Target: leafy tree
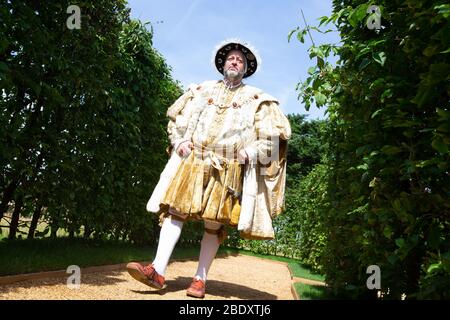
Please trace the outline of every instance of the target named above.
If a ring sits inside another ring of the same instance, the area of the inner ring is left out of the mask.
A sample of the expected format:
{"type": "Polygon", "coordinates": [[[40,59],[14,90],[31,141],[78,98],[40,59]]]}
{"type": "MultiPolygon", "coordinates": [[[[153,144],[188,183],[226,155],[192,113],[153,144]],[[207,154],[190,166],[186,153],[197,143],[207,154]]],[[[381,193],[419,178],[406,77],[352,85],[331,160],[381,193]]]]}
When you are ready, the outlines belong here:
{"type": "MultiPolygon", "coordinates": [[[[366,267],[375,264],[381,267],[381,293],[384,298],[449,298],[450,270],[449,211],[450,207],[449,144],[449,95],[448,76],[450,69],[449,58],[449,5],[442,1],[377,1],[381,14],[381,25],[379,29],[367,28],[371,20],[380,18],[377,14],[368,12],[371,1],[334,1],[332,16],[320,18],[320,24],[334,24],[341,34],[342,44],[313,46],[309,49],[310,57],[316,59],[316,65],[310,69],[308,78],[300,86],[303,101],[308,105],[314,100],[318,106],[327,105],[330,122],[329,145],[333,146],[329,155],[329,176],[327,192],[330,209],[321,219],[327,235],[322,264],[329,284],[343,296],[355,297],[376,296],[374,291],[369,291],[366,286],[366,267]],[[334,52],[340,59],[335,67],[326,59],[334,52]]],[[[308,30],[296,29],[298,39],[302,41],[308,30]]]]}
{"type": "Polygon", "coordinates": [[[310,266],[315,272],[323,273],[322,259],[327,237],[326,230],[324,223],[324,218],[330,209],[329,204],[327,191],[328,167],[325,163],[316,164],[313,169],[305,178],[301,180],[299,187],[289,190],[287,200],[287,209],[286,216],[290,218],[289,230],[297,235],[297,246],[300,260],[306,265],[310,266]]]}
{"type": "Polygon", "coordinates": [[[288,118],[291,125],[292,135],[289,141],[288,152],[287,183],[288,187],[293,186],[309,173],[315,165],[319,163],[325,154],[327,146],[327,142],[325,139],[325,131],[327,123],[325,120],[317,120],[305,121],[305,115],[295,114],[289,114],[288,118]]]}
{"type": "MultiPolygon", "coordinates": [[[[179,85],[170,77],[170,70],[161,56],[152,47],[152,34],[141,23],[130,20],[125,1],[102,0],[97,2],[83,1],[77,3],[81,11],[81,29],[70,29],[66,27],[68,1],[37,2],[33,1],[11,1],[3,0],[0,7],[2,18],[0,25],[3,37],[0,41],[0,83],[3,90],[0,102],[0,216],[4,214],[11,204],[15,205],[16,216],[33,214],[34,223],[42,216],[50,223],[53,237],[59,228],[64,228],[72,235],[84,233],[85,237],[130,239],[139,242],[155,240],[153,232],[156,218],[145,213],[145,204],[165,162],[166,156],[163,146],[167,138],[163,123],[165,110],[180,94],[179,85]],[[18,206],[21,202],[26,211],[18,206]]],[[[30,230],[29,237],[33,237],[35,225],[30,230]]]]}

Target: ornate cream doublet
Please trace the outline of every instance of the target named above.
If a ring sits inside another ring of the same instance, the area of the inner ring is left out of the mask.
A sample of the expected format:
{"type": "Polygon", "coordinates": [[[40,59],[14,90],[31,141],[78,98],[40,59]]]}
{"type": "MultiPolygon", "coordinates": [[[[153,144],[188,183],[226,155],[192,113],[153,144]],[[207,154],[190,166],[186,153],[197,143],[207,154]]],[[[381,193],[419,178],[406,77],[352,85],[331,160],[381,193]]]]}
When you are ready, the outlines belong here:
{"type": "Polygon", "coordinates": [[[258,239],[272,239],[274,235],[272,224],[272,218],[281,213],[284,205],[284,189],[285,185],[287,141],[290,137],[291,131],[288,120],[279,109],[277,100],[259,89],[244,84],[232,89],[227,88],[223,81],[208,81],[198,85],[193,85],[166,111],[169,118],[168,131],[172,146],[171,156],[147,204],[148,211],[166,215],[169,207],[178,212],[181,217],[188,218],[215,220],[233,226],[237,226],[243,238],[258,239]],[[182,159],[175,151],[179,144],[185,141],[191,141],[194,145],[193,151],[182,159]],[[238,162],[237,154],[243,148],[249,156],[249,163],[243,164],[238,162]]]}

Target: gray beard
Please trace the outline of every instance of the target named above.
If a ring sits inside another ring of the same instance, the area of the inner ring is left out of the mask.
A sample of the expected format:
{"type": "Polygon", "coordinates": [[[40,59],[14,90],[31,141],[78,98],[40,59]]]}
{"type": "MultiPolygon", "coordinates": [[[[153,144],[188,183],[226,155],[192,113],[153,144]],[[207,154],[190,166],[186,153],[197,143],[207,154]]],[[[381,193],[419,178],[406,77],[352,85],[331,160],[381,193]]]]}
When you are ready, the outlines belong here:
{"type": "Polygon", "coordinates": [[[232,70],[225,70],[224,73],[225,78],[231,80],[236,80],[243,77],[244,73],[241,72],[240,74],[239,72],[232,70]]]}

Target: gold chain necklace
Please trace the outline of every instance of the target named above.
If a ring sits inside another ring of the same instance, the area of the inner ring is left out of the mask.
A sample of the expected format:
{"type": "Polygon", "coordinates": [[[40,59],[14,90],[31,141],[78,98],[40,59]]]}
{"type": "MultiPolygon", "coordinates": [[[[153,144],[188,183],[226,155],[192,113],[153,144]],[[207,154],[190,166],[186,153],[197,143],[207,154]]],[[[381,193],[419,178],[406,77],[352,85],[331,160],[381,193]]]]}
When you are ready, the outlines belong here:
{"type": "Polygon", "coordinates": [[[227,110],[230,106],[235,96],[237,96],[240,91],[242,87],[242,83],[238,86],[236,88],[230,89],[222,82],[220,86],[219,92],[217,96],[217,102],[213,104],[216,106],[216,113],[221,114],[227,110]]]}

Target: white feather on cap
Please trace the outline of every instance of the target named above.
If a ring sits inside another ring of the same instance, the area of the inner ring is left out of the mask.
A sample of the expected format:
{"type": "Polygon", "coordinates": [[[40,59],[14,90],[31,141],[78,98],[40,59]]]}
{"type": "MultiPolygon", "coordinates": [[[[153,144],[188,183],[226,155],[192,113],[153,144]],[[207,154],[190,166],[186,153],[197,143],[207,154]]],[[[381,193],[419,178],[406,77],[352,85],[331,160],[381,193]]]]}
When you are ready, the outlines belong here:
{"type": "MultiPolygon", "coordinates": [[[[227,45],[230,44],[238,44],[248,49],[254,57],[256,61],[256,68],[254,72],[249,75],[248,76],[250,76],[254,74],[257,70],[261,68],[262,60],[258,52],[254,46],[245,41],[243,41],[237,38],[229,38],[225,40],[216,45],[212,53],[212,65],[220,72],[216,64],[216,59],[219,51],[227,45]]],[[[249,60],[246,56],[247,62],[247,68],[249,63],[249,60]]]]}

